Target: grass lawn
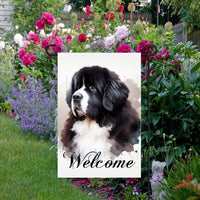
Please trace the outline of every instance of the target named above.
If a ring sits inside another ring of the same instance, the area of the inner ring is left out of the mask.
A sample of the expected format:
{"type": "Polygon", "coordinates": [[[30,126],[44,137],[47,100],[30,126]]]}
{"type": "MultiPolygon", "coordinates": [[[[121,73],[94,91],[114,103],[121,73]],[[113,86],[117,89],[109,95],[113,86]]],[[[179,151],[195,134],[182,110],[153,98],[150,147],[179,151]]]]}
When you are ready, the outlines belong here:
{"type": "Polygon", "coordinates": [[[36,200],[87,200],[95,199],[88,196],[79,190],[74,188],[70,181],[66,179],[57,179],[57,165],[56,148],[50,149],[52,145],[51,141],[46,141],[38,139],[34,136],[30,134],[24,134],[18,126],[14,124],[14,120],[11,119],[0,114],[0,199],[5,200],[27,200],[31,199],[36,200]]]}

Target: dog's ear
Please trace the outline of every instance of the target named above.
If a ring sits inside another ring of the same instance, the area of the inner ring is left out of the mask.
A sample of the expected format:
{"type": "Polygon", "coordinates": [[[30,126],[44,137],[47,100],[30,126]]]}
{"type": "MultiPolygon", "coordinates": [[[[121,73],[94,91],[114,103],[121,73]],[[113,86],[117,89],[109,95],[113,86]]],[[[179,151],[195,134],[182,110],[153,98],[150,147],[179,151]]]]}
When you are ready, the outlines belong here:
{"type": "Polygon", "coordinates": [[[73,75],[69,89],[67,90],[66,97],[66,101],[69,107],[71,108],[71,102],[73,93],[74,93],[77,86],[77,77],[78,73],[77,72],[73,75]]]}
{"type": "Polygon", "coordinates": [[[107,83],[106,84],[104,91],[103,101],[103,105],[108,111],[112,111],[120,105],[125,103],[125,102],[128,97],[129,91],[126,85],[119,79],[115,80],[112,80],[107,83]]]}

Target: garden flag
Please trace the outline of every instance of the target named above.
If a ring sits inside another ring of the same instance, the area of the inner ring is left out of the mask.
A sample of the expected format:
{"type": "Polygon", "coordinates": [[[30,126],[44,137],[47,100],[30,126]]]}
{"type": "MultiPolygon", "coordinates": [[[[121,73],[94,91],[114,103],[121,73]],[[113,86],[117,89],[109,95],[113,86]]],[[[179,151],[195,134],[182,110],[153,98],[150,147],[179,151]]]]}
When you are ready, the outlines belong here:
{"type": "Polygon", "coordinates": [[[91,177],[95,178],[100,177],[117,177],[115,178],[141,177],[141,138],[140,134],[141,106],[141,55],[138,53],[60,53],[58,56],[58,177],[91,177]]]}

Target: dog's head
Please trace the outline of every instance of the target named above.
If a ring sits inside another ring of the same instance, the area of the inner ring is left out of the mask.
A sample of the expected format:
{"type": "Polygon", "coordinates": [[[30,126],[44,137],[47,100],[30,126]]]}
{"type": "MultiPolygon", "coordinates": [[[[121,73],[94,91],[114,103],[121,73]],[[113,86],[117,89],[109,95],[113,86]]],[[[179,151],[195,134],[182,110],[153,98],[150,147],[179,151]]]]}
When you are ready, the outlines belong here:
{"type": "Polygon", "coordinates": [[[71,86],[67,93],[67,102],[73,113],[75,117],[82,116],[87,116],[93,119],[105,112],[113,112],[119,107],[124,105],[128,97],[129,91],[126,85],[121,81],[116,73],[112,72],[105,68],[102,68],[98,66],[94,66],[90,67],[85,67],[80,70],[73,75],[72,79],[71,86]]]}

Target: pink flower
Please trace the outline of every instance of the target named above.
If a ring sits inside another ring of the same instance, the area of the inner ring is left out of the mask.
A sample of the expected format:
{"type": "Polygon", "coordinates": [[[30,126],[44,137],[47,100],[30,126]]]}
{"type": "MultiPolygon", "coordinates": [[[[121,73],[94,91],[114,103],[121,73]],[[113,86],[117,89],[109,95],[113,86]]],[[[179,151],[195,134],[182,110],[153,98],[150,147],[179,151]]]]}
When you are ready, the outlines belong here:
{"type": "Polygon", "coordinates": [[[26,77],[22,74],[24,73],[21,73],[19,78],[23,79],[24,82],[26,79],[26,77]]]}
{"type": "Polygon", "coordinates": [[[30,31],[28,34],[26,39],[29,40],[33,41],[35,45],[36,43],[36,45],[40,44],[40,40],[38,35],[36,34],[34,33],[36,32],[30,31]]]}
{"type": "Polygon", "coordinates": [[[36,21],[36,27],[39,29],[37,30],[42,30],[44,28],[45,24],[45,20],[42,16],[42,18],[36,21]]]}
{"type": "Polygon", "coordinates": [[[161,60],[166,60],[167,61],[170,56],[169,52],[165,46],[164,48],[161,53],[162,54],[157,53],[156,55],[156,59],[161,60]]]}
{"type": "MultiPolygon", "coordinates": [[[[138,46],[136,48],[136,52],[139,53],[144,54],[148,54],[148,49],[150,45],[153,45],[153,41],[143,40],[138,44],[138,46]]],[[[148,59],[148,57],[146,56],[141,56],[141,61],[143,65],[144,67],[146,63],[146,62],[148,59]]],[[[150,62],[153,58],[153,56],[150,56],[150,62]]],[[[152,53],[152,52],[150,48],[150,53],[152,53]]]]}
{"type": "Polygon", "coordinates": [[[120,40],[127,38],[129,36],[130,32],[130,30],[124,25],[122,26],[120,26],[116,27],[116,31],[117,30],[115,34],[116,34],[116,37],[118,41],[122,41],[120,40]]]}
{"type": "Polygon", "coordinates": [[[79,41],[81,42],[85,42],[87,38],[85,35],[86,34],[80,34],[79,37],[79,41]]]}
{"type": "Polygon", "coordinates": [[[175,65],[176,65],[177,61],[179,64],[177,68],[178,71],[181,71],[182,69],[181,63],[179,62],[181,62],[180,58],[179,60],[177,56],[175,59],[175,60],[172,61],[172,64],[175,65]]]}
{"type": "Polygon", "coordinates": [[[16,116],[15,112],[14,114],[13,112],[10,117],[13,118],[17,117],[16,116]]]}
{"type": "Polygon", "coordinates": [[[108,11],[106,15],[106,19],[109,20],[113,20],[115,16],[115,14],[114,14],[109,11],[108,11]]]}
{"type": "Polygon", "coordinates": [[[124,6],[122,5],[120,5],[118,12],[123,12],[124,10],[124,6]]]}
{"type": "Polygon", "coordinates": [[[111,49],[116,45],[117,41],[114,35],[112,35],[105,38],[105,46],[107,49],[111,49]]]}
{"type": "Polygon", "coordinates": [[[24,48],[20,50],[19,53],[19,59],[21,59],[21,61],[24,56],[26,52],[24,48]]]}
{"type": "Polygon", "coordinates": [[[55,24],[56,20],[51,13],[45,12],[42,14],[42,17],[40,19],[36,21],[36,25],[38,29],[39,30],[43,29],[45,25],[46,26],[55,24]]]}
{"type": "Polygon", "coordinates": [[[28,65],[34,66],[34,61],[35,63],[36,58],[33,54],[27,53],[23,56],[22,60],[23,64],[27,66],[28,65]]]}
{"type": "Polygon", "coordinates": [[[47,46],[51,44],[51,41],[47,38],[43,40],[42,41],[42,48],[46,50],[47,46]]]}
{"type": "Polygon", "coordinates": [[[28,41],[24,41],[23,43],[23,47],[28,49],[28,45],[32,44],[28,41]]]}
{"type": "Polygon", "coordinates": [[[52,46],[52,50],[56,53],[62,52],[63,48],[63,43],[60,38],[56,38],[54,43],[53,44],[57,46],[52,46]]]}
{"type": "Polygon", "coordinates": [[[93,12],[91,11],[90,10],[90,6],[88,4],[86,7],[86,13],[88,16],[92,16],[93,12]]]}
{"type": "Polygon", "coordinates": [[[75,30],[79,30],[80,28],[80,26],[79,25],[75,25],[75,30]]]}
{"type": "Polygon", "coordinates": [[[114,199],[114,196],[111,196],[107,199],[114,199]]]}
{"type": "Polygon", "coordinates": [[[46,20],[46,24],[48,25],[52,25],[55,24],[55,20],[56,21],[52,14],[47,12],[44,12],[42,15],[42,17],[46,20]]]}
{"type": "Polygon", "coordinates": [[[84,21],[84,18],[81,18],[81,21],[84,21]]]}
{"type": "Polygon", "coordinates": [[[127,44],[123,44],[119,45],[119,47],[117,49],[117,53],[130,53],[131,51],[131,49],[129,45],[127,44]]]}

